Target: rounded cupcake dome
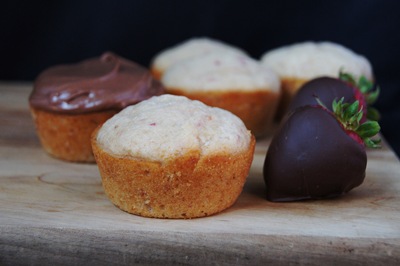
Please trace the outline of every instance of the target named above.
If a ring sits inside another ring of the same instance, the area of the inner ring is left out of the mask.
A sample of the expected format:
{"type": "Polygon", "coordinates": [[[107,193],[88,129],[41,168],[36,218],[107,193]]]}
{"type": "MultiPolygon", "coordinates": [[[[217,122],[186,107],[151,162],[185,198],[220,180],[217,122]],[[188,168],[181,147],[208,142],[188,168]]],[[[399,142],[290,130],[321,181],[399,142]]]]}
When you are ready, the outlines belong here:
{"type": "Polygon", "coordinates": [[[340,70],[351,73],[356,77],[365,76],[369,81],[373,79],[372,67],[368,59],[344,46],[333,42],[316,42],[306,41],[308,42],[297,43],[290,45],[284,46],[268,51],[261,56],[261,63],[271,68],[281,77],[309,79],[321,76],[328,76],[337,77],[340,70]]]}
{"type": "Polygon", "coordinates": [[[168,88],[184,88],[185,90],[200,91],[220,90],[221,91],[233,91],[237,90],[241,91],[262,90],[279,91],[280,83],[278,76],[268,67],[262,65],[257,61],[245,55],[241,55],[227,51],[221,52],[214,52],[186,60],[181,61],[167,69],[161,81],[168,88]]]}
{"type": "Polygon", "coordinates": [[[246,55],[247,53],[239,48],[228,44],[219,40],[214,39],[206,37],[199,37],[197,38],[192,38],[165,49],[158,53],[153,59],[151,65],[151,69],[153,73],[157,78],[161,78],[162,74],[171,66],[178,62],[183,60],[188,59],[213,52],[229,51],[234,53],[246,55]]]}
{"type": "Polygon", "coordinates": [[[278,123],[283,118],[293,98],[296,94],[299,88],[311,79],[322,77],[338,77],[340,71],[349,73],[357,79],[363,76],[369,80],[373,80],[373,76],[372,67],[370,63],[364,56],[357,54],[353,51],[339,44],[331,42],[313,42],[309,41],[285,46],[268,51],[260,58],[261,64],[270,67],[280,77],[282,94],[275,119],[278,123]]]}
{"type": "Polygon", "coordinates": [[[245,55],[241,55],[227,51],[215,52],[185,60],[179,62],[167,69],[161,81],[165,88],[167,93],[186,96],[191,99],[198,100],[208,105],[225,109],[233,113],[243,120],[247,128],[251,130],[256,137],[262,137],[269,133],[273,130],[272,120],[276,111],[281,93],[279,77],[271,70],[267,67],[262,65],[257,61],[245,55]]]}
{"type": "Polygon", "coordinates": [[[251,138],[251,134],[240,119],[231,113],[219,108],[210,107],[198,101],[194,101],[182,96],[164,95],[154,97],[150,99],[126,108],[103,124],[97,135],[97,142],[99,146],[113,155],[123,157],[128,156],[142,158],[153,161],[162,161],[172,157],[178,156],[194,150],[200,151],[200,156],[213,154],[220,152],[237,153],[247,149],[251,138]]]}

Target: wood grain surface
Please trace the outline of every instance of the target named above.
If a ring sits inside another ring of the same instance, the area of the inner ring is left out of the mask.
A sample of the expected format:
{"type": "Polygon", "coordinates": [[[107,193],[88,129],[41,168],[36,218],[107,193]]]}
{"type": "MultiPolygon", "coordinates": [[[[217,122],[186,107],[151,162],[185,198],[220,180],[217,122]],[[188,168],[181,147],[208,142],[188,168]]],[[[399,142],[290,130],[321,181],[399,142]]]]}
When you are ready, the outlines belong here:
{"type": "Polygon", "coordinates": [[[112,205],[103,192],[96,164],[81,164],[64,162],[50,157],[41,149],[28,108],[28,97],[32,86],[28,83],[0,83],[0,265],[82,265],[130,265],[134,264],[195,265],[258,265],[268,263],[275,265],[400,265],[400,162],[385,142],[381,150],[369,150],[366,180],[362,185],[341,198],[327,200],[286,203],[274,203],[266,201],[262,170],[269,139],[258,142],[251,171],[243,191],[237,202],[230,209],[211,217],[188,220],[170,220],[143,218],[126,213],[112,205]]]}

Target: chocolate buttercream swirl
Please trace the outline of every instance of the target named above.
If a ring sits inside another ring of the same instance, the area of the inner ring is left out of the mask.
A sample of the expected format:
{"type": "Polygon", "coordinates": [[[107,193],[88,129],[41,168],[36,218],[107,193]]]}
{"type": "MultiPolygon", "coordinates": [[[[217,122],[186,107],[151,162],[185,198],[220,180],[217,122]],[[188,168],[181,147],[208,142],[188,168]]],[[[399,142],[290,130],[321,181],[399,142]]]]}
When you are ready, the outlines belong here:
{"type": "Polygon", "coordinates": [[[34,84],[34,88],[30,96],[29,101],[32,107],[48,111],[67,113],[84,113],[112,109],[120,110],[129,105],[137,103],[150,97],[164,93],[164,89],[158,80],[153,79],[149,71],[145,68],[135,63],[118,56],[110,52],[106,52],[102,56],[86,60],[76,64],[62,65],[52,67],[44,71],[39,75],[34,84]]]}

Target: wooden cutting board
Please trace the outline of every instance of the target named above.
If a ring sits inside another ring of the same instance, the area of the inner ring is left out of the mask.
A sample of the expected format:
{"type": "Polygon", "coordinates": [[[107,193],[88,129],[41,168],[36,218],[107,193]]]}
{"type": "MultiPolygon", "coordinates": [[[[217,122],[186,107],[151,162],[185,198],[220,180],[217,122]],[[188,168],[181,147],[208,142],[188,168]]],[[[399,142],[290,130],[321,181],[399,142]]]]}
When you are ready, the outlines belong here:
{"type": "Polygon", "coordinates": [[[265,190],[262,174],[262,167],[269,139],[258,142],[253,164],[243,192],[234,206],[219,214],[210,217],[188,220],[168,220],[144,218],[125,213],[112,205],[103,192],[96,164],[80,164],[64,162],[50,157],[41,149],[28,108],[28,96],[31,90],[31,84],[14,84],[0,83],[0,265],[31,264],[41,265],[45,264],[130,265],[134,263],[149,264],[178,264],[257,265],[263,263],[278,265],[304,264],[311,265],[400,265],[400,162],[385,142],[382,149],[368,151],[368,164],[365,182],[347,195],[337,199],[288,203],[273,203],[265,200],[265,190]]]}

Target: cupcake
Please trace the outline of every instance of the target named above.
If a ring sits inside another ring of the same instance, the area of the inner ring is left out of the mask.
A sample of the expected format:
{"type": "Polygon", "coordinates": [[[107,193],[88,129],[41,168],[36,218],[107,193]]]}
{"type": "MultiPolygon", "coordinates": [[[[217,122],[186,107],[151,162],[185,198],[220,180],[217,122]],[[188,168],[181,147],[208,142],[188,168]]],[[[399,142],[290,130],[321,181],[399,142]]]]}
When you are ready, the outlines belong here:
{"type": "Polygon", "coordinates": [[[91,146],[90,137],[94,129],[126,106],[134,104],[164,92],[162,85],[157,81],[153,79],[149,71],[134,63],[107,51],[100,57],[90,59],[74,64],[54,66],[42,72],[35,81],[33,90],[29,98],[30,109],[34,120],[39,138],[43,147],[50,155],[63,160],[78,162],[94,162],[91,146]]]}
{"type": "Polygon", "coordinates": [[[220,212],[234,204],[242,190],[252,162],[255,144],[255,139],[239,118],[224,110],[207,106],[198,101],[191,101],[187,97],[167,95],[158,96],[126,108],[107,121],[94,132],[92,138],[92,146],[102,179],[103,188],[110,201],[124,211],[141,216],[163,218],[191,218],[207,216],[220,212]]]}
{"type": "Polygon", "coordinates": [[[204,37],[200,38],[194,38],[187,40],[172,47],[167,48],[159,53],[153,58],[150,69],[154,77],[160,79],[167,68],[178,62],[182,60],[207,54],[211,52],[222,51],[229,51],[240,54],[245,55],[246,53],[240,49],[220,41],[204,37]]]}
{"type": "Polygon", "coordinates": [[[242,119],[248,129],[250,129],[256,137],[261,137],[272,131],[272,126],[273,118],[279,102],[280,94],[280,82],[278,77],[273,71],[247,56],[225,51],[223,52],[215,52],[202,56],[181,61],[168,68],[161,80],[167,92],[171,94],[182,95],[195,100],[199,100],[208,105],[222,108],[228,110],[242,119]]]}
{"type": "Polygon", "coordinates": [[[325,76],[330,77],[337,77],[341,70],[352,74],[358,79],[361,75],[372,81],[373,77],[372,68],[369,61],[363,56],[357,54],[351,50],[339,44],[328,42],[304,42],[290,45],[271,50],[262,55],[261,60],[262,64],[271,68],[278,74],[281,80],[282,90],[281,102],[278,108],[277,119],[279,120],[286,111],[293,97],[301,86],[308,81],[314,78],[325,76]]]}

